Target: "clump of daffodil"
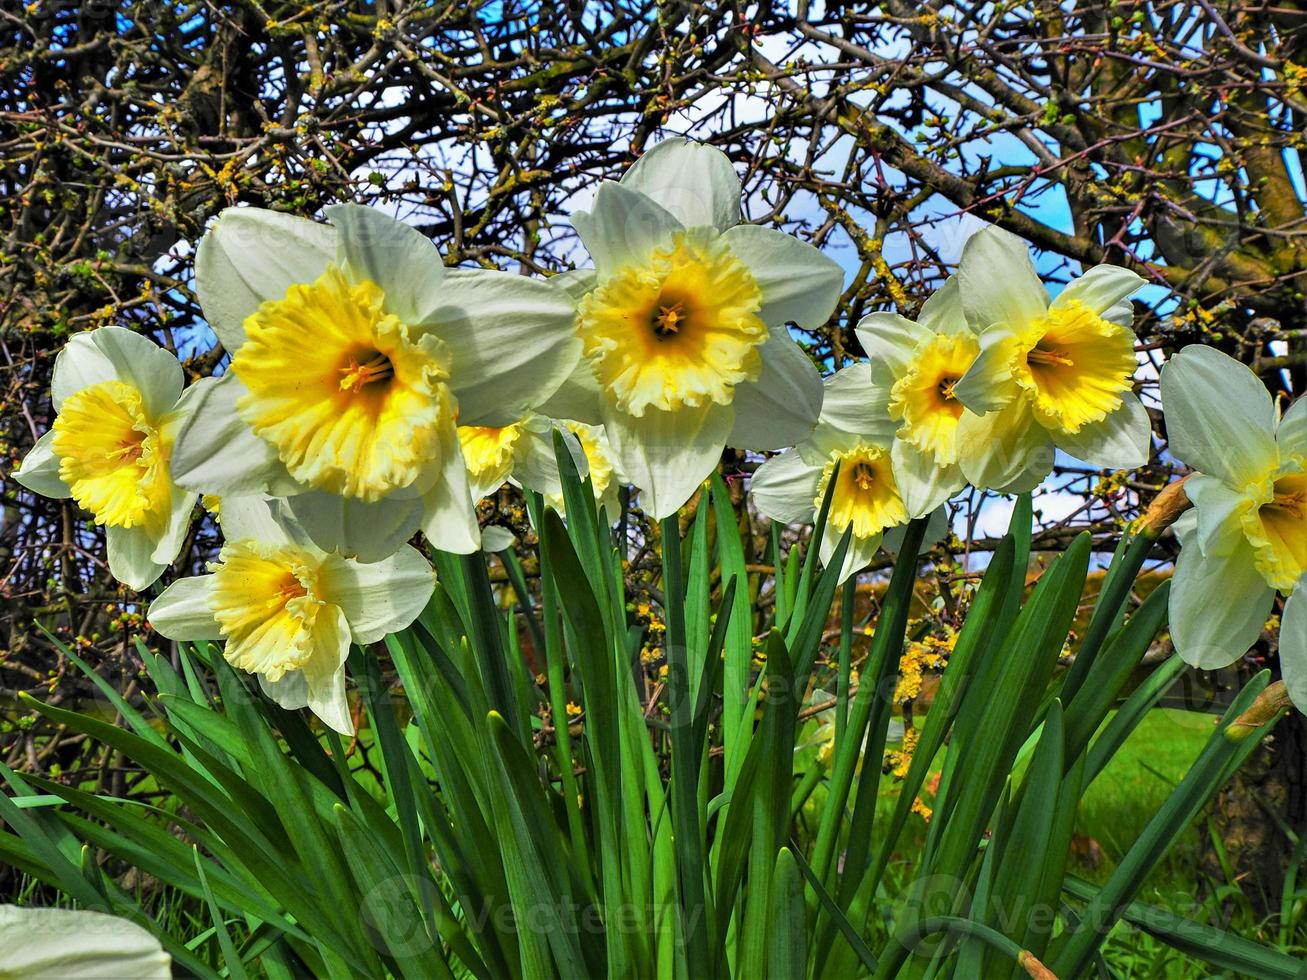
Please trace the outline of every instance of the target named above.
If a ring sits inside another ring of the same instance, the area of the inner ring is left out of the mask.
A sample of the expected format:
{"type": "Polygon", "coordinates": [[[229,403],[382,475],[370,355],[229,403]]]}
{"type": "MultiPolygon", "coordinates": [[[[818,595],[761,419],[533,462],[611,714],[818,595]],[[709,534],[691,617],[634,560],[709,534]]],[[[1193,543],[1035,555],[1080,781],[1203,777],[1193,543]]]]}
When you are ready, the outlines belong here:
{"type": "Polygon", "coordinates": [[[434,572],[420,553],[406,544],[384,560],[367,564],[319,549],[277,501],[254,495],[223,498],[222,525],[226,541],[208,574],[180,579],[168,587],[149,607],[148,618],[155,631],[174,640],[223,640],[225,659],[236,668],[256,674],[265,693],[286,709],[307,707],[333,730],[348,734],[354,731],[345,691],[344,667],[351,643],[369,644],[408,626],[424,608],[434,589],[434,572]]]}
{"type": "Polygon", "coordinates": [[[385,556],[420,527],[439,548],[460,552],[475,550],[479,537],[455,425],[509,426],[554,391],[576,365],[580,347],[573,331],[574,303],[564,290],[522,276],[486,270],[446,270],[437,248],[416,230],[372,208],[344,205],[327,209],[330,226],[257,208],[226,210],[198,246],[196,269],[197,289],[206,317],[233,361],[177,440],[178,479],[187,487],[214,494],[266,492],[283,497],[318,545],[374,561],[385,556]]]}
{"type": "MultiPolygon", "coordinates": [[[[750,490],[755,505],[765,516],[787,523],[813,523],[834,480],[825,531],[818,545],[821,562],[827,563],[847,529],[852,536],[839,575],[840,582],[870,563],[888,531],[895,531],[888,546],[895,547],[909,519],[927,512],[912,513],[902,498],[891,454],[897,425],[889,418],[865,412],[871,380],[864,363],[844,368],[825,382],[825,397],[819,423],[807,439],[763,463],[753,475],[750,490]]],[[[947,496],[941,489],[926,493],[934,508],[947,496]]]]}
{"type": "Polygon", "coordinates": [[[1196,471],[1184,483],[1184,492],[1193,506],[1172,525],[1181,544],[1170,591],[1170,628],[1176,648],[1186,661],[1205,670],[1226,666],[1244,655],[1264,629],[1277,591],[1292,596],[1286,610],[1280,638],[1280,656],[1286,682],[1298,705],[1307,707],[1307,624],[1296,587],[1307,568],[1307,399],[1300,399],[1281,417],[1269,391],[1248,367],[1213,348],[1192,344],[1171,358],[1161,372],[1161,390],[1170,453],[1196,471]]]}
{"type": "Polygon", "coordinates": [[[154,582],[177,556],[183,544],[197,495],[175,485],[171,460],[177,436],[211,381],[183,392],[183,371],[175,356],[144,337],[120,327],[103,327],[74,336],[56,358],[52,381],[52,400],[56,415],[52,429],[39,439],[13,477],[31,491],[53,498],[72,498],[105,528],[109,568],[117,580],[139,591],[154,582]]]}
{"type": "Polygon", "coordinates": [[[958,438],[963,416],[972,416],[955,394],[954,388],[971,367],[980,351],[979,339],[964,315],[956,277],[952,277],[924,303],[916,323],[890,311],[868,314],[859,323],[855,331],[868,356],[869,388],[863,411],[875,416],[888,418],[898,425],[891,453],[900,494],[911,512],[926,513],[966,485],[961,458],[977,450],[977,444],[958,438]]]}
{"type": "Polygon", "coordinates": [[[572,284],[582,294],[576,320],[585,367],[571,384],[598,404],[587,413],[541,409],[551,414],[602,423],[622,471],[641,491],[644,510],[657,519],[672,515],[710,473],[726,445],[749,449],[778,449],[804,439],[815,426],[822,404],[818,372],[788,334],[787,323],[816,327],[832,314],[842,283],[841,268],[814,248],[776,230],[740,223],[741,184],[726,156],[714,148],[674,138],[654,146],[617,182],[603,182],[589,211],[574,213],[572,222],[594,261],[594,275],[572,284]]]}
{"type": "Polygon", "coordinates": [[[1092,268],[1071,282],[1051,301],[1020,238],[990,226],[968,240],[957,272],[965,315],[980,335],[980,352],[969,369],[951,391],[971,413],[960,418],[956,438],[962,450],[959,459],[965,479],[979,487],[1013,491],[1030,490],[1052,469],[1055,448],[1102,469],[1130,469],[1146,463],[1151,440],[1148,415],[1131,387],[1137,364],[1129,298],[1144,282],[1137,274],[1108,264],[1092,268]]]}

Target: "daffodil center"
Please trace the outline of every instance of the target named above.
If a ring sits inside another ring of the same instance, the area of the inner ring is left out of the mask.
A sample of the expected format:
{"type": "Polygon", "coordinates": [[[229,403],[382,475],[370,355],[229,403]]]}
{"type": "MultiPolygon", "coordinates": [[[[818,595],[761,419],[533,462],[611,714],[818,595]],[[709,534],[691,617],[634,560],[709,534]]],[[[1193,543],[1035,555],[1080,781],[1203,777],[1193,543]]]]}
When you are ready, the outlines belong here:
{"type": "Polygon", "coordinates": [[[333,264],[314,283],[292,285],[282,299],[266,302],[244,322],[247,339],[232,358],[232,371],[249,390],[236,403],[243,418],[261,438],[273,445],[292,476],[304,484],[343,496],[374,501],[410,484],[440,463],[442,430],[452,423],[453,399],[447,387],[451,364],[446,346],[432,334],[414,330],[386,311],[383,290],[371,281],[351,281],[333,264]]]}
{"type": "Polygon", "coordinates": [[[736,384],[756,379],[762,367],[757,348],[767,339],[767,327],[757,315],[762,303],[761,291],[750,273],[721,238],[706,228],[677,233],[666,247],[656,250],[640,263],[617,270],[582,300],[578,310],[578,328],[583,350],[606,396],[624,411],[640,417],[650,408],[668,412],[713,403],[730,405],[736,384]]]}
{"type": "Polygon", "coordinates": [[[851,480],[861,492],[870,492],[875,481],[875,470],[870,464],[860,459],[852,465],[850,472],[851,480]]]}
{"type": "Polygon", "coordinates": [[[140,391],[124,381],[106,381],[81,389],[65,400],[53,425],[53,450],[59,459],[59,475],[81,507],[91,512],[97,523],[113,527],[144,527],[153,533],[161,532],[169,518],[173,496],[167,468],[172,426],[169,420],[154,421],[147,416],[140,391]]]}
{"type": "Polygon", "coordinates": [[[964,409],[954,392],[954,387],[971,366],[979,352],[979,344],[974,335],[965,332],[954,335],[935,333],[918,344],[906,372],[893,386],[888,408],[892,418],[902,423],[897,435],[921,451],[934,454],[939,462],[950,465],[957,459],[956,428],[964,409]]]}
{"type": "Polygon", "coordinates": [[[1031,403],[1035,416],[1047,428],[1075,434],[1085,425],[1100,422],[1122,405],[1123,395],[1129,391],[1136,364],[1131,330],[1104,319],[1076,300],[1051,308],[1048,313],[1012,339],[1012,375],[1031,403]]]}
{"type": "Polygon", "coordinates": [[[679,333],[686,317],[683,302],[673,302],[668,305],[660,305],[652,326],[655,335],[661,338],[671,337],[679,333]]]}
{"type": "Polygon", "coordinates": [[[270,681],[277,681],[287,672],[303,668],[315,654],[314,629],[324,602],[317,594],[319,562],[313,555],[292,546],[272,546],[248,539],[225,543],[213,568],[214,579],[208,602],[226,642],[224,656],[234,667],[264,676],[270,681]]]}
{"type": "Polygon", "coordinates": [[[1074,367],[1074,361],[1063,352],[1059,351],[1046,349],[1044,345],[1045,341],[1041,340],[1035,347],[1028,352],[1026,357],[1028,366],[1037,367],[1059,366],[1074,367]]]}
{"type": "Polygon", "coordinates": [[[839,469],[832,495],[828,521],[832,530],[841,533],[852,525],[854,536],[861,539],[871,538],[887,528],[907,522],[908,516],[897,487],[888,451],[878,447],[862,446],[852,450],[833,453],[823,470],[815,502],[816,508],[820,508],[838,463],[839,469]]]}
{"type": "Polygon", "coordinates": [[[366,350],[362,352],[350,355],[345,366],[338,370],[342,376],[340,386],[342,390],[358,393],[371,386],[384,385],[392,380],[395,374],[393,364],[383,352],[372,350],[366,350]]]}

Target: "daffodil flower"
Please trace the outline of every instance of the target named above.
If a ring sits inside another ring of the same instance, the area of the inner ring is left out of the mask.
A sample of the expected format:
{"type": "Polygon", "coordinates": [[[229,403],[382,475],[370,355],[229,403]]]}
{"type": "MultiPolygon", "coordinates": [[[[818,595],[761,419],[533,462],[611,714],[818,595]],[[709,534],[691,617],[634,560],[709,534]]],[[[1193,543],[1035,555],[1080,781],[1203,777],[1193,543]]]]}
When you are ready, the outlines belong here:
{"type": "MultiPolygon", "coordinates": [[[[841,582],[870,563],[889,531],[889,548],[897,548],[903,527],[914,515],[903,500],[893,462],[896,423],[887,416],[866,413],[870,382],[866,363],[843,368],[826,381],[824,403],[818,425],[806,440],[761,464],[751,479],[750,493],[759,511],[772,519],[791,524],[815,522],[831,482],[835,480],[825,531],[818,545],[820,561],[826,565],[846,530],[853,529],[839,577],[841,582]]],[[[944,498],[936,491],[926,495],[938,504],[944,498]]],[[[943,531],[937,522],[935,533],[943,531]]]]}
{"type": "Polygon", "coordinates": [[[28,908],[0,904],[0,977],[30,980],[118,980],[128,977],[138,980],[168,980],[172,977],[171,959],[155,936],[134,922],[115,916],[93,911],[49,908],[28,908]]]}
{"type": "Polygon", "coordinates": [[[72,498],[105,528],[108,562],[115,579],[138,591],[153,583],[181,551],[197,495],[175,485],[171,458],[177,435],[211,383],[183,390],[183,371],[175,356],[139,334],[120,327],[105,327],[75,335],[57,356],[52,379],[52,399],[56,415],[52,429],[39,439],[13,476],[23,487],[50,498],[72,498]]]}
{"type": "Polygon", "coordinates": [[[230,368],[177,438],[177,478],[185,487],[216,494],[267,492],[288,498],[288,505],[317,544],[368,560],[383,559],[420,527],[438,548],[465,553],[478,548],[478,533],[455,422],[478,426],[508,426],[552,393],[577,364],[579,343],[574,333],[574,303],[566,291],[527,277],[486,270],[446,270],[437,248],[416,230],[372,208],[344,205],[327,209],[331,226],[259,209],[227,209],[200,243],[196,264],[197,289],[207,320],[232,358],[230,368]]]}
{"type": "Polygon", "coordinates": [[[226,541],[208,574],[176,580],[151,604],[147,616],[154,630],[173,640],[224,640],[224,658],[236,668],[258,675],[262,690],[288,710],[307,707],[332,729],[349,735],[353,730],[345,692],[344,667],[351,643],[367,645],[408,626],[421,612],[434,590],[434,572],[420,553],[406,544],[384,560],[367,564],[319,549],[283,510],[281,503],[257,495],[222,499],[222,527],[226,541]]]}
{"type": "Polygon", "coordinates": [[[861,410],[873,416],[890,419],[898,425],[891,453],[898,488],[910,514],[929,513],[966,484],[960,458],[977,447],[958,436],[964,416],[972,416],[953,391],[980,353],[979,338],[965,318],[956,277],[952,277],[924,303],[916,323],[892,312],[876,312],[863,317],[855,331],[868,357],[870,383],[861,410]]]}
{"type": "MultiPolygon", "coordinates": [[[[1213,348],[1192,344],[1171,358],[1161,372],[1161,393],[1170,453],[1196,471],[1183,486],[1194,507],[1172,526],[1181,544],[1170,592],[1170,629],[1177,650],[1187,662],[1206,670],[1226,666],[1244,655],[1264,629],[1277,591],[1290,594],[1307,568],[1307,399],[1299,399],[1281,418],[1268,390],[1248,367],[1213,348]]],[[[1281,663],[1302,668],[1307,651],[1307,632],[1297,628],[1295,611],[1293,627],[1281,633],[1281,663]]]]}
{"type": "Polygon", "coordinates": [[[590,210],[573,214],[573,224],[595,263],[593,286],[580,301],[576,324],[589,377],[576,382],[598,402],[594,418],[574,406],[541,408],[547,413],[603,424],[624,473],[641,491],[645,511],[658,520],[675,512],[711,472],[726,445],[759,450],[789,446],[810,434],[821,410],[821,382],[815,368],[791,338],[786,324],[816,327],[834,311],[843,280],[839,266],[816,249],[778,231],[740,223],[741,185],[728,158],[715,148],[675,139],[655,145],[617,182],[602,182],[590,210]]]}
{"type": "Polygon", "coordinates": [[[1099,468],[1130,469],[1146,463],[1151,442],[1149,416],[1131,389],[1136,363],[1130,297],[1144,282],[1136,273],[1109,265],[1095,266],[1071,282],[1051,301],[1031,261],[1026,245],[1018,238],[993,226],[971,237],[964,248],[958,274],[962,304],[969,321],[980,334],[980,353],[952,390],[971,413],[960,418],[957,435],[963,474],[975,486],[1013,492],[1033,489],[1052,468],[1055,448],[1099,468]]]}
{"type": "MultiPolygon", "coordinates": [[[[506,483],[539,492],[548,506],[563,514],[565,507],[553,436],[559,430],[582,478],[589,477],[596,499],[612,521],[618,512],[618,492],[623,480],[603,427],[569,420],[556,420],[532,413],[519,422],[503,428],[459,426],[458,435],[468,470],[474,500],[479,502],[506,483]]],[[[498,551],[511,544],[513,538],[490,525],[483,529],[483,547],[489,551],[498,551]],[[494,543],[486,543],[488,533],[494,543]]]]}

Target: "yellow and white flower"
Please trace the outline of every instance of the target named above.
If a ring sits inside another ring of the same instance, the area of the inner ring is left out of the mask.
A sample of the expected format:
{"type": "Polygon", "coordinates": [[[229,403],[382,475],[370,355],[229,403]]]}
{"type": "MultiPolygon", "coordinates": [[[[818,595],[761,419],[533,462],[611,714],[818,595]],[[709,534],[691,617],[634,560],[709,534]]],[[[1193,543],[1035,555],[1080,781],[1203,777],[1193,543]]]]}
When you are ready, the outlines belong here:
{"type": "Polygon", "coordinates": [[[154,630],[174,640],[224,640],[224,657],[236,668],[258,675],[264,693],[287,709],[307,707],[332,729],[348,734],[353,732],[345,691],[344,667],[351,643],[369,644],[408,626],[420,614],[434,590],[435,574],[419,551],[405,544],[384,560],[365,564],[318,548],[276,501],[254,495],[222,499],[222,527],[226,541],[208,574],[177,580],[150,605],[147,616],[154,630]]]}
{"type": "Polygon", "coordinates": [[[943,515],[937,508],[948,493],[927,489],[926,498],[934,501],[928,511],[912,512],[904,501],[893,461],[896,423],[886,415],[874,415],[866,411],[871,383],[866,363],[844,368],[825,381],[825,397],[819,423],[808,439],[763,463],[752,476],[750,494],[762,514],[785,523],[814,523],[831,482],[835,480],[825,532],[817,547],[823,565],[829,560],[846,530],[852,528],[852,536],[839,576],[841,582],[870,563],[889,531],[887,546],[894,550],[909,519],[933,511],[943,515]]]}
{"type": "MultiPolygon", "coordinates": [[[[1183,485],[1193,507],[1172,526],[1181,543],[1170,592],[1170,628],[1177,651],[1191,664],[1208,670],[1226,666],[1243,656],[1264,629],[1277,591],[1289,596],[1307,569],[1307,399],[1299,399],[1281,418],[1268,390],[1248,367],[1213,348],[1192,344],[1171,358],[1161,372],[1161,390],[1170,453],[1196,471],[1183,485]]],[[[1307,630],[1300,629],[1296,607],[1292,618],[1287,610],[1280,648],[1287,681],[1292,669],[1307,669],[1307,630]]]]}
{"type": "Polygon", "coordinates": [[[1131,389],[1137,363],[1129,297],[1144,283],[1134,272],[1108,265],[1096,266],[1071,282],[1052,301],[1034,268],[1025,244],[1016,236],[991,226],[968,239],[958,273],[962,303],[968,319],[980,335],[980,354],[952,391],[973,414],[961,418],[957,435],[963,474],[975,486],[1010,491],[1033,489],[1052,468],[1055,448],[1097,467],[1127,470],[1146,463],[1151,441],[1149,416],[1131,389]]]}
{"type": "Polygon", "coordinates": [[[172,461],[176,437],[211,382],[183,391],[183,372],[175,356],[139,334],[120,327],[105,327],[75,335],[58,355],[52,376],[52,399],[56,414],[52,429],[40,438],[13,476],[22,486],[47,497],[72,498],[105,528],[109,567],[116,579],[138,591],[154,582],[181,551],[197,496],[175,485],[172,461]]]}
{"type": "Polygon", "coordinates": [[[789,335],[787,323],[816,327],[832,315],[843,281],[839,266],[814,248],[778,231],[740,223],[741,184],[728,158],[717,149],[675,138],[654,146],[617,182],[603,182],[589,211],[576,212],[572,222],[596,265],[591,286],[580,301],[576,320],[585,368],[569,387],[598,403],[589,413],[571,399],[540,410],[552,415],[602,423],[625,475],[642,491],[642,505],[654,519],[672,515],[710,473],[726,445],[749,449],[778,449],[804,439],[815,426],[821,407],[821,383],[815,368],[789,335]]]}
{"type": "Polygon", "coordinates": [[[953,389],[973,364],[980,351],[979,337],[969,325],[961,304],[957,278],[952,277],[924,303],[916,323],[891,312],[876,312],[863,317],[855,331],[868,357],[869,384],[864,402],[850,407],[878,418],[888,418],[898,425],[891,454],[899,490],[910,513],[928,513],[966,485],[960,458],[975,447],[957,436],[964,416],[973,416],[956,396],[953,389]]]}
{"type": "Polygon", "coordinates": [[[555,391],[578,362],[573,301],[565,291],[523,276],[484,270],[446,270],[436,246],[414,229],[374,209],[345,204],[327,209],[331,226],[259,209],[228,208],[201,242],[197,256],[197,289],[206,317],[232,359],[230,368],[177,439],[177,480],[191,489],[218,494],[266,492],[287,497],[289,507],[317,544],[368,560],[383,559],[420,527],[437,547],[456,552],[475,551],[479,539],[454,419],[475,426],[508,426],[555,391]]]}

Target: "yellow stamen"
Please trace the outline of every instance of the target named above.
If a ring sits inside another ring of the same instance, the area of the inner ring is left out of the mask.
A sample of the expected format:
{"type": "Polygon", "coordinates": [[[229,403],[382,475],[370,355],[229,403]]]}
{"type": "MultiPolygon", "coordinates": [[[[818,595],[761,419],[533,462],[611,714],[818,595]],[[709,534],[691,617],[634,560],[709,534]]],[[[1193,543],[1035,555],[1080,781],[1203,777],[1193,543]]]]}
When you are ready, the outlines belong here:
{"type": "Polygon", "coordinates": [[[282,299],[266,302],[244,322],[248,341],[233,355],[232,370],[250,390],[238,402],[238,410],[258,435],[273,445],[292,476],[301,482],[340,495],[374,501],[414,482],[421,473],[440,462],[442,429],[452,418],[453,398],[447,386],[450,365],[447,349],[437,337],[411,328],[386,311],[384,294],[374,282],[350,282],[333,264],[314,283],[292,285],[282,299]]]}
{"type": "Polygon", "coordinates": [[[339,370],[343,376],[340,385],[342,390],[358,393],[369,385],[389,381],[394,375],[393,365],[383,353],[373,351],[370,356],[364,355],[362,360],[352,356],[348,364],[339,370]]]}
{"type": "Polygon", "coordinates": [[[731,404],[736,384],[756,379],[762,368],[757,348],[767,339],[767,327],[757,315],[762,303],[761,291],[745,265],[731,252],[728,245],[704,229],[678,233],[669,246],[654,253],[644,264],[619,270],[583,299],[578,310],[578,328],[584,352],[602,387],[622,410],[641,417],[648,408],[669,411],[708,404],[731,404]]]}
{"type": "Polygon", "coordinates": [[[85,388],[66,398],[54,423],[53,451],[59,458],[59,473],[79,505],[93,514],[96,523],[117,527],[145,527],[153,533],[160,533],[168,522],[173,497],[167,466],[172,436],[172,420],[153,421],[146,415],[141,394],[133,385],[120,381],[106,381],[85,388]]]}

